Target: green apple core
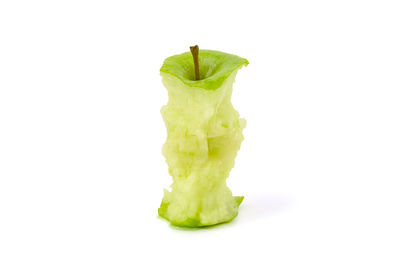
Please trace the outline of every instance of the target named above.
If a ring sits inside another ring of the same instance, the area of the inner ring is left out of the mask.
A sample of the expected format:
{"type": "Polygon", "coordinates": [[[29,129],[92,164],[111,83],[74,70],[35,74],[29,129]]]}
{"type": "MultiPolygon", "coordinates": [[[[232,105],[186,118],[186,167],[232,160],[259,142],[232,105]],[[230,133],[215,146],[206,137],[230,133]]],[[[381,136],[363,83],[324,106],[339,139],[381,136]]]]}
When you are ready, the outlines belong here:
{"type": "Polygon", "coordinates": [[[243,66],[248,64],[247,60],[237,56],[217,51],[207,50],[199,50],[200,80],[195,80],[193,58],[189,52],[167,58],[161,68],[162,81],[168,92],[169,99],[167,105],[163,106],[161,111],[167,130],[167,139],[163,147],[163,153],[169,168],[169,172],[173,179],[170,191],[164,189],[164,196],[158,212],[160,216],[166,219],[176,226],[193,227],[209,226],[230,221],[237,216],[239,204],[244,200],[242,196],[235,197],[225,183],[234,164],[235,158],[243,139],[243,132],[246,122],[232,106],[231,99],[233,84],[238,70],[243,66]]]}

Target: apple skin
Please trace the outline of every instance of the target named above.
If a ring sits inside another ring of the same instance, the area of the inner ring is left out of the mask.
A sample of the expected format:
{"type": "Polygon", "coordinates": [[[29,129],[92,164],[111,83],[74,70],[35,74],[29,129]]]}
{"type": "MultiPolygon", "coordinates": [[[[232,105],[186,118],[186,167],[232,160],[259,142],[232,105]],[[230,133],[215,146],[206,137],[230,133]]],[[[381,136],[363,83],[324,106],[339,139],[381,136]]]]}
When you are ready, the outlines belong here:
{"type": "Polygon", "coordinates": [[[248,60],[235,55],[213,50],[199,50],[199,58],[200,80],[195,80],[193,59],[191,53],[187,52],[169,57],[165,60],[160,70],[161,74],[169,74],[181,80],[185,84],[189,86],[202,88],[208,90],[216,90],[221,87],[222,83],[235,71],[239,69],[243,66],[247,66],[249,64],[248,60]]]}

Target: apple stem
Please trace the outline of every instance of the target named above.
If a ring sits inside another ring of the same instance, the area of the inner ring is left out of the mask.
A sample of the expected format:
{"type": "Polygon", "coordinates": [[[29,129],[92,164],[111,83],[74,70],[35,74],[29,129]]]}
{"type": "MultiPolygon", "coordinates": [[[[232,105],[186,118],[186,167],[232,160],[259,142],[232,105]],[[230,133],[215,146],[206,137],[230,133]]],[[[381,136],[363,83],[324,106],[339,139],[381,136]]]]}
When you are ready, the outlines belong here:
{"type": "Polygon", "coordinates": [[[195,78],[196,80],[200,80],[199,67],[199,61],[198,57],[199,53],[199,49],[198,45],[194,45],[196,46],[190,46],[190,50],[192,54],[194,62],[195,78]]]}

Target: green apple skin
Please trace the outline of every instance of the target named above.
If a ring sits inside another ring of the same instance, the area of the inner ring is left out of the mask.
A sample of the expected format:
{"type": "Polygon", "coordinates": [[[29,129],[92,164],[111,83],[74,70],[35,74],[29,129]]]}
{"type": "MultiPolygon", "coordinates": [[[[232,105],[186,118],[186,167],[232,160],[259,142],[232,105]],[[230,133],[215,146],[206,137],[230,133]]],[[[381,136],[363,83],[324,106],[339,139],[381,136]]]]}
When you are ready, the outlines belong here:
{"type": "Polygon", "coordinates": [[[170,191],[164,189],[164,196],[158,212],[160,216],[168,220],[172,225],[187,227],[198,227],[209,226],[230,221],[237,216],[239,206],[244,197],[235,197],[225,183],[234,165],[234,161],[243,139],[242,131],[246,123],[232,106],[231,99],[233,85],[238,69],[249,64],[247,60],[234,55],[212,50],[200,50],[199,56],[200,72],[200,80],[194,80],[193,59],[189,52],[167,58],[161,69],[162,81],[168,92],[169,99],[167,104],[160,109],[167,129],[167,139],[163,147],[163,153],[169,168],[169,172],[173,179],[170,191]]]}
{"type": "Polygon", "coordinates": [[[197,87],[209,90],[215,90],[219,89],[228,77],[243,66],[246,66],[250,63],[245,59],[234,55],[212,50],[199,50],[199,58],[200,80],[196,81],[194,77],[194,68],[193,59],[191,53],[189,52],[169,57],[165,60],[160,70],[162,75],[169,74],[180,80],[186,85],[190,87],[197,87]]]}

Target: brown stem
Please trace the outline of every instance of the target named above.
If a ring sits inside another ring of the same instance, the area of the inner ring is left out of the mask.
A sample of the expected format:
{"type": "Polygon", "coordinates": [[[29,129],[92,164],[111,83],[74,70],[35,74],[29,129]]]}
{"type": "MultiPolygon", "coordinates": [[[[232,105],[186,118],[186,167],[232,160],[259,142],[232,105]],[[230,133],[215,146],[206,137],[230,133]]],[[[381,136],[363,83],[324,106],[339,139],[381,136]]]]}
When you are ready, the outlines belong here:
{"type": "Polygon", "coordinates": [[[196,46],[190,46],[190,48],[193,58],[194,62],[195,78],[196,80],[200,80],[199,67],[199,62],[198,57],[199,53],[199,49],[198,45],[194,45],[196,46]]]}

